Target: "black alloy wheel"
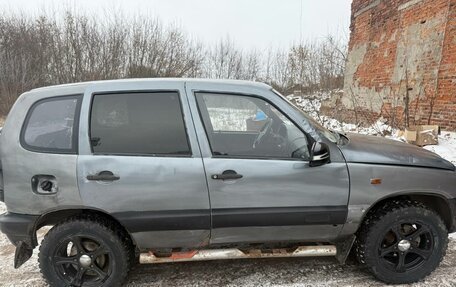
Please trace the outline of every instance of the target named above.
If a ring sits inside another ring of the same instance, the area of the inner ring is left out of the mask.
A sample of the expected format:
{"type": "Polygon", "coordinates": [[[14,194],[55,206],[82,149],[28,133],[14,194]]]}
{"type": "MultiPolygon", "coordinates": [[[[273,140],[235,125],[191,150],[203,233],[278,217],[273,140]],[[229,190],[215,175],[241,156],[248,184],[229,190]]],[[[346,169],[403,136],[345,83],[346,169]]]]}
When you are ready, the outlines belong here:
{"type": "Polygon", "coordinates": [[[69,286],[80,286],[84,283],[84,286],[100,286],[111,275],[112,271],[111,264],[113,254],[95,239],[87,236],[75,235],[59,243],[52,258],[56,272],[62,281],[63,281],[69,286]]]}
{"type": "Polygon", "coordinates": [[[419,202],[410,200],[396,200],[387,202],[368,213],[357,233],[357,238],[354,250],[359,262],[366,265],[376,278],[386,283],[397,284],[406,284],[419,281],[434,271],[439,265],[445,255],[448,243],[448,232],[447,227],[438,213],[419,202]]]}
{"type": "Polygon", "coordinates": [[[381,238],[378,250],[378,254],[386,268],[401,273],[408,272],[417,268],[424,264],[429,258],[434,248],[434,241],[430,229],[424,225],[416,222],[414,223],[397,223],[381,238]]]}
{"type": "Polygon", "coordinates": [[[55,226],[47,233],[40,246],[39,261],[41,271],[44,277],[50,286],[73,286],[77,287],[114,286],[121,286],[125,280],[131,265],[132,244],[119,231],[116,227],[107,221],[95,218],[74,218],[66,221],[55,226]]]}

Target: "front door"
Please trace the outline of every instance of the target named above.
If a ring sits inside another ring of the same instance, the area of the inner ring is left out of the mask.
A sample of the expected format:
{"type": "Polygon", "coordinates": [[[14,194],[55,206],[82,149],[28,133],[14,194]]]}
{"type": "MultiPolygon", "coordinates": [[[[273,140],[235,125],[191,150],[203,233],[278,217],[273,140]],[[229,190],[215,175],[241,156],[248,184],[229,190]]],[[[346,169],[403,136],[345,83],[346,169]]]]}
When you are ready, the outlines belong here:
{"type": "Polygon", "coordinates": [[[243,242],[258,243],[274,241],[302,241],[331,240],[336,238],[346,220],[349,189],[348,172],[345,162],[335,162],[319,167],[309,167],[309,147],[313,140],[271,102],[262,97],[232,94],[224,92],[202,92],[194,92],[195,105],[200,117],[195,117],[195,121],[200,120],[204,132],[199,132],[200,141],[206,141],[205,133],[211,152],[203,157],[210,194],[212,214],[212,228],[211,243],[226,243],[243,242]]]}
{"type": "Polygon", "coordinates": [[[163,83],[155,82],[142,87],[136,83],[131,84],[131,91],[124,85],[111,84],[86,92],[81,122],[83,126],[80,136],[81,153],[78,160],[79,188],[84,205],[107,212],[120,221],[132,234],[141,249],[152,248],[197,247],[208,243],[210,232],[210,214],[208,192],[204,170],[193,126],[188,117],[189,111],[182,84],[163,83]]]}

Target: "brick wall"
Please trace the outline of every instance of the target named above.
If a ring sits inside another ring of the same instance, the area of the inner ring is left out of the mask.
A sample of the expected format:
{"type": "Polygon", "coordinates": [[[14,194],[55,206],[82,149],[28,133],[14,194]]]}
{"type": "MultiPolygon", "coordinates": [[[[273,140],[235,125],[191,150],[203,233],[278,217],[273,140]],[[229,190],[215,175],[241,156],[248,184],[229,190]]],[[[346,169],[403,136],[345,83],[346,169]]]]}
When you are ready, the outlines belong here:
{"type": "Polygon", "coordinates": [[[368,110],[389,120],[390,125],[401,127],[407,124],[438,124],[447,129],[456,130],[456,0],[353,0],[352,7],[351,33],[345,81],[345,93],[341,102],[346,108],[354,110],[368,110]]]}

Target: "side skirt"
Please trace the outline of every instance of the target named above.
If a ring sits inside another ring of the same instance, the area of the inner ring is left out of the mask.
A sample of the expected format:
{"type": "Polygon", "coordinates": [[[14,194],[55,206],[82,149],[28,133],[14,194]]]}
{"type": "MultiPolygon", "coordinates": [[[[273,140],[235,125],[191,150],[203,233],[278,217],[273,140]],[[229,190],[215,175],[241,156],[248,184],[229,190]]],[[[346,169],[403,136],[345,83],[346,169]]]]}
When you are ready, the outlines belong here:
{"type": "Polygon", "coordinates": [[[143,264],[166,263],[175,262],[202,261],[217,260],[236,259],[259,258],[273,258],[296,257],[309,257],[332,256],[336,256],[337,252],[337,249],[335,245],[318,245],[314,246],[300,246],[293,249],[278,249],[260,250],[262,249],[241,250],[236,248],[226,249],[219,249],[197,250],[186,252],[174,252],[168,257],[159,257],[155,255],[152,252],[140,254],[140,263],[143,264]]]}

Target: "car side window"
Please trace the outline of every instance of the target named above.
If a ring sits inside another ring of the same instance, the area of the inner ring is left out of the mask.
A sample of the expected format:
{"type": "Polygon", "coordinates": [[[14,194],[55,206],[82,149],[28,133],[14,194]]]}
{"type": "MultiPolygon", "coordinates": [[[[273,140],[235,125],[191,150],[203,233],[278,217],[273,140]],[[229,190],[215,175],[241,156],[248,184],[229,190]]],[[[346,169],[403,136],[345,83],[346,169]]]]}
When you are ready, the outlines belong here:
{"type": "Polygon", "coordinates": [[[65,96],[45,99],[37,102],[30,109],[21,133],[21,142],[24,147],[29,150],[39,152],[68,153],[77,153],[77,136],[79,116],[79,111],[81,96],[65,96]]]}
{"type": "Polygon", "coordinates": [[[214,156],[257,158],[300,159],[309,160],[309,151],[307,137],[291,120],[275,107],[266,101],[257,97],[237,95],[206,93],[195,93],[200,113],[211,147],[214,156]]]}
{"type": "Polygon", "coordinates": [[[186,131],[179,94],[175,92],[158,92],[154,93],[132,93],[102,94],[94,95],[92,105],[91,113],[90,136],[92,149],[95,154],[126,155],[173,156],[191,156],[191,151],[186,131]]]}

